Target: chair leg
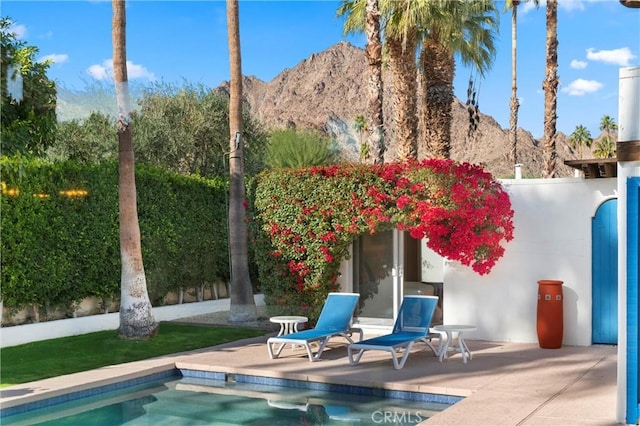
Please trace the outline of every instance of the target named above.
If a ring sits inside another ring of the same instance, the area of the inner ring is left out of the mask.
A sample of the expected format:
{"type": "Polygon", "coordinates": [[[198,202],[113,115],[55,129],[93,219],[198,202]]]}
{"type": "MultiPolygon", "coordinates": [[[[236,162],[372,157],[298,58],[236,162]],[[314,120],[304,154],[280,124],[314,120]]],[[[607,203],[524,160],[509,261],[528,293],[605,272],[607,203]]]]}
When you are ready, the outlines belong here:
{"type": "Polygon", "coordinates": [[[348,347],[348,356],[350,365],[355,365],[359,363],[362,356],[365,350],[360,348],[356,354],[352,353],[355,351],[350,347],[348,347]]]}
{"type": "Polygon", "coordinates": [[[442,339],[439,339],[438,347],[437,349],[434,347],[430,337],[427,337],[423,339],[420,339],[431,349],[434,354],[435,357],[439,357],[440,354],[442,349],[442,339]]]}
{"type": "MultiPolygon", "coordinates": [[[[353,327],[348,330],[349,335],[353,335],[353,333],[358,333],[359,337],[359,341],[362,341],[363,339],[364,333],[362,329],[361,328],[353,327]]],[[[352,340],[350,339],[349,339],[350,341],[352,340]]]]}
{"type": "Polygon", "coordinates": [[[267,346],[270,357],[272,359],[278,358],[286,345],[286,343],[281,343],[279,347],[274,351],[274,346],[278,344],[277,342],[267,342],[267,346]]]}
{"type": "Polygon", "coordinates": [[[402,357],[399,362],[398,362],[395,351],[392,355],[394,365],[394,369],[402,369],[404,366],[407,360],[411,350],[414,343],[413,341],[408,343],[408,345],[404,348],[404,352],[402,357]]]}
{"type": "Polygon", "coordinates": [[[312,354],[309,344],[305,345],[307,346],[307,352],[309,356],[310,361],[314,362],[318,360],[319,359],[329,340],[329,337],[325,337],[322,341],[315,355],[312,354]]]}

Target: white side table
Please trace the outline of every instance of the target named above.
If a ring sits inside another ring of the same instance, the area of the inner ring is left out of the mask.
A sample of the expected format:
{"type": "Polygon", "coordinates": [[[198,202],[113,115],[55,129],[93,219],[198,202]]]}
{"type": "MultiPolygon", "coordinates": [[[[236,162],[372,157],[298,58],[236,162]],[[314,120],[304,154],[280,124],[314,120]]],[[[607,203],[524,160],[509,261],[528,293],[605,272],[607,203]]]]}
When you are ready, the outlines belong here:
{"type": "Polygon", "coordinates": [[[463,333],[466,331],[474,331],[477,327],[473,325],[444,325],[438,325],[433,327],[434,330],[442,333],[446,333],[446,342],[439,355],[439,361],[442,362],[444,358],[448,356],[449,347],[454,348],[456,346],[452,344],[454,333],[457,333],[457,350],[462,356],[464,364],[468,359],[472,359],[472,354],[463,338],[463,333]]]}
{"type": "Polygon", "coordinates": [[[280,329],[278,333],[278,336],[289,334],[298,331],[298,324],[304,323],[308,321],[308,318],[303,316],[275,316],[270,318],[270,322],[276,323],[280,325],[280,329]]]}

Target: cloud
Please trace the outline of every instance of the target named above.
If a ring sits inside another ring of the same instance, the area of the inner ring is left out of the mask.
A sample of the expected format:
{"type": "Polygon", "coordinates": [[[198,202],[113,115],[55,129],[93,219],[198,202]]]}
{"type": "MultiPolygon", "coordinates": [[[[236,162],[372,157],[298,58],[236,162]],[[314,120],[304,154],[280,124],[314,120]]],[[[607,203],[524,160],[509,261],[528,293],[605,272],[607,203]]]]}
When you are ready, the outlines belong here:
{"type": "Polygon", "coordinates": [[[565,10],[566,11],[572,11],[577,10],[581,11],[586,9],[585,8],[584,1],[582,0],[558,0],[558,7],[565,10]]]}
{"type": "MultiPolygon", "coordinates": [[[[521,16],[537,8],[538,8],[533,1],[529,1],[527,2],[521,3],[518,7],[518,12],[519,16],[521,16]]],[[[543,3],[544,2],[540,2],[540,6],[538,7],[543,7],[543,3]]],[[[546,4],[545,0],[544,4],[546,4]]]]}
{"type": "Polygon", "coordinates": [[[587,67],[588,65],[589,64],[585,61],[575,60],[576,59],[572,60],[570,64],[571,68],[578,69],[583,69],[587,67]]]}
{"type": "MultiPolygon", "coordinates": [[[[87,73],[96,80],[111,80],[113,76],[113,61],[109,59],[100,64],[96,64],[91,66],[87,69],[87,73]]],[[[155,77],[153,73],[149,72],[144,66],[136,64],[130,61],[127,61],[127,74],[129,79],[145,78],[150,81],[155,81],[155,77]]]]}
{"type": "Polygon", "coordinates": [[[46,55],[41,58],[40,58],[39,62],[43,62],[48,60],[54,63],[60,64],[68,61],[69,57],[67,54],[49,54],[51,55],[46,55]]]}
{"type": "Polygon", "coordinates": [[[18,40],[25,38],[25,37],[27,33],[27,29],[25,25],[12,23],[9,28],[8,30],[11,34],[12,32],[18,40]]]}
{"type": "Polygon", "coordinates": [[[567,87],[564,87],[560,90],[564,93],[567,93],[572,96],[581,96],[586,94],[595,92],[602,88],[603,84],[597,81],[593,80],[576,79],[570,83],[567,87]]]}
{"type": "Polygon", "coordinates": [[[625,67],[630,65],[630,60],[636,58],[628,47],[616,49],[610,50],[601,50],[597,51],[593,48],[587,48],[587,59],[594,61],[598,61],[606,63],[625,67]]]}
{"type": "MultiPolygon", "coordinates": [[[[572,11],[576,10],[580,11],[585,10],[585,4],[586,0],[558,0],[558,8],[567,11],[572,11]]],[[[535,9],[546,9],[547,0],[540,0],[537,6],[535,1],[529,1],[521,2],[519,8],[519,14],[525,14],[535,9]]]]}

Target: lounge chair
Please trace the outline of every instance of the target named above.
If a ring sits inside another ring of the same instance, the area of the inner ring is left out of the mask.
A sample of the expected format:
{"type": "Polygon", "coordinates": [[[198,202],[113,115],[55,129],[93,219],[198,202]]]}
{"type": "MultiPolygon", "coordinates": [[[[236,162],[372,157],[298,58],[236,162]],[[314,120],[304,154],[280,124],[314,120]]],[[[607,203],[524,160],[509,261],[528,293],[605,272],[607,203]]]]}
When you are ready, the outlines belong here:
{"type": "Polygon", "coordinates": [[[352,333],[358,333],[361,341],[363,336],[362,330],[358,328],[352,328],[351,323],[352,317],[359,299],[359,294],[355,293],[336,293],[329,293],[316,325],[313,329],[311,329],[269,338],[267,342],[268,351],[271,358],[277,358],[288,343],[293,346],[300,345],[305,347],[310,361],[317,361],[320,357],[328,342],[333,337],[340,336],[346,338],[350,343],[354,343],[351,337],[352,333]],[[311,343],[317,343],[319,347],[314,355],[311,347],[311,343]],[[276,349],[275,347],[281,345],[276,349]]]}
{"type": "Polygon", "coordinates": [[[430,340],[438,334],[431,333],[429,329],[438,300],[436,296],[412,296],[404,296],[400,310],[393,329],[392,333],[371,338],[348,345],[348,354],[350,365],[358,364],[364,352],[368,350],[383,350],[391,353],[394,369],[402,369],[415,342],[422,341],[438,356],[440,351],[434,348],[430,340]],[[403,349],[402,357],[397,359],[403,349]]]}

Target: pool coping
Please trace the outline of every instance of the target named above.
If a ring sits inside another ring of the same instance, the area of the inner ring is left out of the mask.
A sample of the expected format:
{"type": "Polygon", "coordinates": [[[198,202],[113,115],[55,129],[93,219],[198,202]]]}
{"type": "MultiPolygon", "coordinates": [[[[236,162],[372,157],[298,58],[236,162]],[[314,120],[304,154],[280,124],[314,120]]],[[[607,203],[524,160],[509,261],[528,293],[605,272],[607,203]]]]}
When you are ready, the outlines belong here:
{"type": "Polygon", "coordinates": [[[393,370],[388,355],[370,356],[356,366],[349,366],[344,342],[338,341],[328,347],[320,361],[311,363],[302,350],[274,360],[269,359],[264,336],[209,348],[147,360],[105,367],[99,369],[22,384],[0,389],[0,409],[75,391],[178,368],[331,383],[460,396],[464,399],[427,420],[424,424],[453,425],[588,424],[616,424],[616,347],[581,347],[565,346],[555,350],[540,349],[539,345],[471,340],[467,342],[474,353],[473,360],[463,364],[460,357],[453,356],[441,363],[428,352],[415,348],[403,370],[393,370]]]}
{"type": "Polygon", "coordinates": [[[387,383],[375,385],[362,385],[332,380],[313,381],[304,375],[283,375],[276,377],[271,373],[264,371],[251,375],[246,369],[242,369],[222,368],[193,368],[184,363],[177,362],[172,366],[168,364],[87,383],[69,385],[68,388],[59,387],[6,401],[1,402],[0,419],[22,414],[30,411],[104,394],[114,391],[126,389],[160,380],[178,377],[210,380],[214,382],[231,382],[301,389],[315,391],[334,392],[355,395],[374,396],[378,397],[451,406],[463,399],[464,397],[419,391],[413,386],[391,386],[387,383]]]}

